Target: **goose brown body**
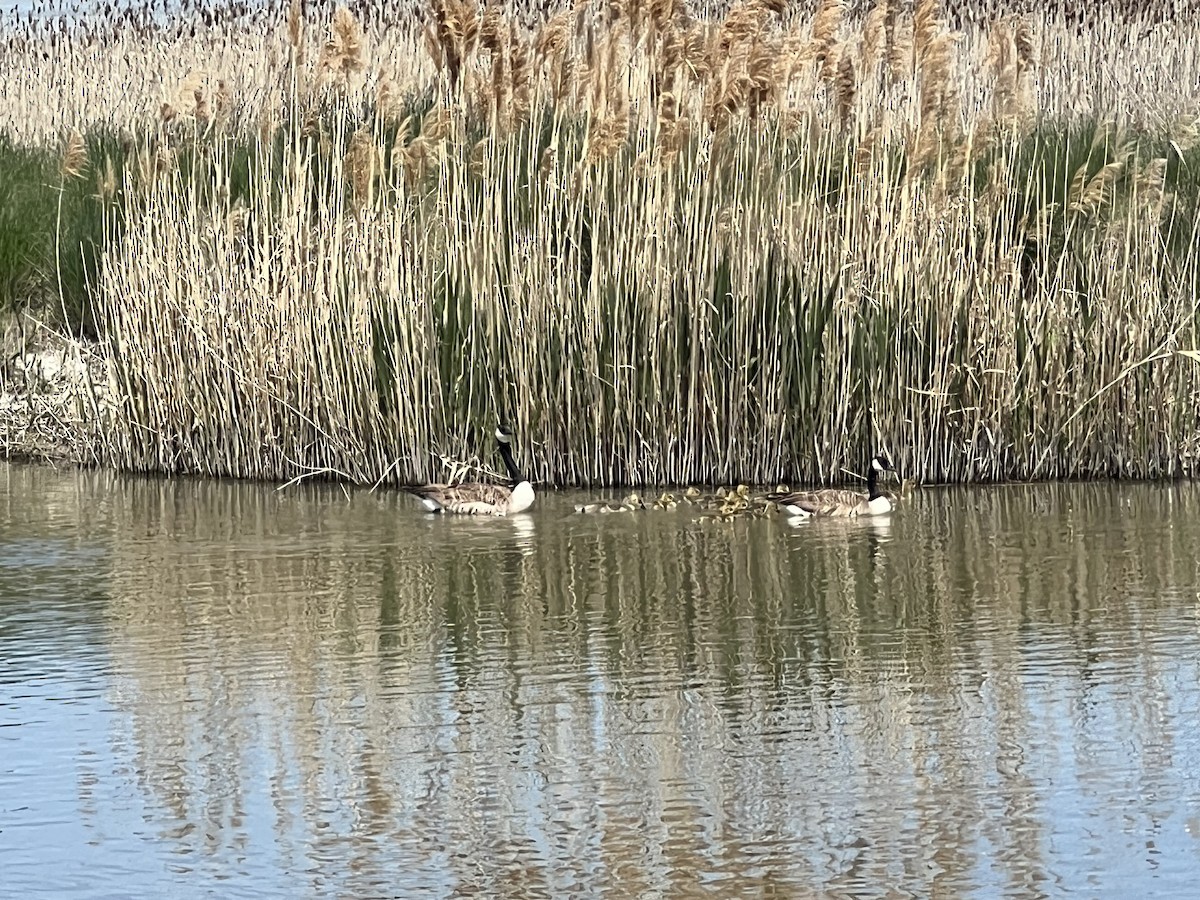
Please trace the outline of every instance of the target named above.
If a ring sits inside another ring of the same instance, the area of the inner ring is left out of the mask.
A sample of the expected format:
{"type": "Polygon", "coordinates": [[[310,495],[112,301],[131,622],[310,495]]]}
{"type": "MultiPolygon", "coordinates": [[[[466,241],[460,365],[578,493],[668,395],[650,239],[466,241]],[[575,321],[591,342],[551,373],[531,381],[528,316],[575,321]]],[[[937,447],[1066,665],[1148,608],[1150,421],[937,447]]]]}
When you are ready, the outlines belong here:
{"type": "Polygon", "coordinates": [[[408,489],[420,498],[427,511],[469,515],[493,515],[500,516],[523,512],[531,506],[534,499],[532,487],[525,481],[513,488],[488,484],[463,484],[457,485],[429,484],[408,489]]]}
{"type": "Polygon", "coordinates": [[[892,511],[893,505],[889,497],[878,489],[878,480],[880,472],[894,470],[887,456],[879,455],[872,459],[868,476],[868,490],[866,494],[851,490],[839,489],[770,493],[768,498],[790,514],[801,517],[843,518],[884,515],[892,511]]]}

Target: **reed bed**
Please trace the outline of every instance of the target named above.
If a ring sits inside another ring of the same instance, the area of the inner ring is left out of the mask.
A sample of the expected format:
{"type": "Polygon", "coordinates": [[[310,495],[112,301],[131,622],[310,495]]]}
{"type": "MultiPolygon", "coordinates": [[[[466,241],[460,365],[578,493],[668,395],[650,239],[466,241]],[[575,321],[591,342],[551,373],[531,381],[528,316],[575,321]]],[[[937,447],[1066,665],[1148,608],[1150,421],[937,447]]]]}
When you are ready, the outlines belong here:
{"type": "Polygon", "coordinates": [[[106,425],[103,456],[118,467],[283,479],[324,473],[368,483],[439,477],[442,461],[487,451],[484,437],[499,416],[515,423],[533,476],[556,484],[836,479],[885,448],[907,474],[931,481],[1111,475],[1158,476],[1194,471],[1199,450],[1200,368],[1182,352],[1198,347],[1200,137],[1184,86],[1200,76],[1194,11],[1158,17],[1109,10],[1084,28],[1058,12],[953,28],[937,3],[877,4],[860,12],[834,0],[806,8],[759,0],[704,18],[673,2],[585,4],[549,14],[439,0],[421,18],[306,10],[212,13],[170,22],[82,23],[62,41],[29,24],[11,42],[0,95],[20,143],[111,130],[121,149],[76,160],[107,225],[93,291],[118,411],[106,425]],[[158,93],[127,90],[139,65],[162,86],[158,93]],[[63,102],[47,112],[43,93],[52,81],[63,102]],[[1112,96],[1113,75],[1130,76],[1128,91],[1112,96]]]}

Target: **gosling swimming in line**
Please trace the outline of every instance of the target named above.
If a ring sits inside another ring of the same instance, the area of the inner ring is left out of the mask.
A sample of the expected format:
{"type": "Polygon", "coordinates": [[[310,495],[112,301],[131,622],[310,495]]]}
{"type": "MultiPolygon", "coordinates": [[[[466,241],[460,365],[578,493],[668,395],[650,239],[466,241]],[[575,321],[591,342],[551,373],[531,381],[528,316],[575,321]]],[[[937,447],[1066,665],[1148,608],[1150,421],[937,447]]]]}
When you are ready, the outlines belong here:
{"type": "Polygon", "coordinates": [[[613,503],[601,501],[585,504],[579,504],[574,507],[576,513],[582,514],[630,512],[643,510],[647,507],[637,492],[632,492],[621,503],[613,503]]]}
{"type": "Polygon", "coordinates": [[[495,433],[499,451],[505,462],[511,481],[510,486],[479,483],[451,484],[428,484],[404,489],[420,498],[426,511],[468,515],[482,515],[503,516],[516,514],[527,510],[534,503],[535,495],[532,485],[520,472],[513,457],[512,444],[513,432],[502,424],[495,433]]]}
{"type": "Polygon", "coordinates": [[[801,517],[825,517],[836,518],[877,516],[889,514],[893,508],[892,500],[878,488],[879,475],[885,471],[895,471],[888,457],[880,453],[871,460],[868,476],[866,494],[851,490],[839,489],[770,493],[766,497],[791,515],[801,517]]]}

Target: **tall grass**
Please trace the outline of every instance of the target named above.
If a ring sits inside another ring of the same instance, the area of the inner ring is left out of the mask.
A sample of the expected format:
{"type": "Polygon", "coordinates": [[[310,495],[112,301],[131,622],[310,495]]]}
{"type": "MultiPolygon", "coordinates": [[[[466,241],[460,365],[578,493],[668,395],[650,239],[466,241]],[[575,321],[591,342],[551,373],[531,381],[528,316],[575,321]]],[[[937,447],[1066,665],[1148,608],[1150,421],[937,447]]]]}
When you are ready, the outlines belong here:
{"type": "MultiPolygon", "coordinates": [[[[757,0],[709,22],[672,3],[585,5],[536,22],[457,0],[436,4],[424,30],[363,23],[344,9],[312,22],[296,7],[272,29],[216,22],[198,35],[134,27],[103,38],[125,52],[105,62],[69,57],[102,84],[125,73],[131,49],[145,47],[170,87],[162,98],[103,90],[78,119],[104,114],[135,132],[121,176],[123,232],[112,234],[96,284],[119,413],[110,424],[107,459],[121,467],[279,478],[324,471],[361,481],[436,477],[439,455],[468,456],[498,416],[517,424],[535,477],[561,483],[834,478],[883,447],[912,475],[940,480],[1082,475],[1160,476],[1196,468],[1200,372],[1173,351],[1197,347],[1198,133],[1177,87],[1200,71],[1188,16],[1140,30],[1113,16],[1084,33],[1059,18],[1001,20],[988,31],[950,32],[936,4],[878,5],[859,18],[831,0],[808,13],[757,0]],[[1108,97],[1104,61],[1138,73],[1128,96],[1108,97]]],[[[30,141],[53,119],[27,117],[30,141]]],[[[6,104],[31,103],[19,89],[6,104]]]]}
{"type": "MultiPolygon", "coordinates": [[[[65,171],[62,151],[58,147],[21,146],[0,130],[0,313],[16,313],[31,305],[44,309],[51,319],[70,331],[94,334],[94,320],[90,306],[91,288],[96,282],[105,229],[103,223],[106,208],[102,185],[106,171],[115,185],[115,173],[122,162],[113,138],[97,128],[87,140],[74,131],[74,160],[81,168],[65,171]],[[89,155],[109,160],[96,174],[100,182],[82,176],[89,155]]],[[[110,193],[109,200],[115,200],[115,190],[110,193]]]]}
{"type": "Polygon", "coordinates": [[[0,310],[7,311],[14,308],[35,289],[36,284],[46,276],[39,268],[39,255],[48,243],[47,236],[37,231],[37,216],[30,216],[30,209],[38,205],[37,188],[43,169],[37,153],[15,148],[8,139],[0,134],[0,310]]]}
{"type": "Polygon", "coordinates": [[[63,147],[22,147],[0,132],[0,454],[7,458],[98,460],[104,422],[97,414],[100,404],[89,367],[96,355],[83,345],[97,337],[94,299],[105,236],[114,241],[120,233],[119,204],[121,192],[116,186],[116,166],[121,165],[121,154],[100,128],[87,139],[74,129],[68,133],[63,147]],[[89,172],[91,158],[105,157],[104,164],[89,172]]]}

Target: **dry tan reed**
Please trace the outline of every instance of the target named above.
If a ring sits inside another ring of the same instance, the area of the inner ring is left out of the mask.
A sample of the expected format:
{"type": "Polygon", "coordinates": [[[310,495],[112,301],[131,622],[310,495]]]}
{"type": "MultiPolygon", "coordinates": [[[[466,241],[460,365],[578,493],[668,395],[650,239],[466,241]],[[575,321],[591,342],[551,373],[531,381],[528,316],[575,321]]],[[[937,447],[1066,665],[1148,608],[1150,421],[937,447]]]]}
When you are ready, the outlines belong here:
{"type": "MultiPolygon", "coordinates": [[[[105,114],[144,130],[125,182],[137,200],[107,254],[100,286],[114,388],[125,404],[110,426],[109,459],[121,466],[284,478],[327,472],[366,482],[436,477],[439,458],[471,455],[498,415],[516,424],[535,477],[565,483],[831,478],[879,447],[923,479],[1003,478],[1015,475],[1160,474],[1193,468],[1199,451],[1197,367],[1174,362],[1196,339],[1197,231],[1164,151],[1148,159],[1138,136],[1195,111],[1160,88],[1200,71],[1187,22],[1142,35],[1131,49],[1115,24],[1084,41],[1055,19],[1004,19],[991,31],[954,32],[938,4],[881,2],[860,19],[839,0],[822,0],[810,18],[758,0],[738,4],[720,21],[694,19],[677,3],[582,4],[531,27],[500,6],[438,0],[424,29],[371,26],[339,8],[328,21],[304,22],[298,6],[263,33],[217,27],[199,47],[118,34],[117,47],[144,47],[172,87],[163,98],[96,93],[93,110],[68,106],[54,123],[84,126],[105,114]],[[1120,71],[1131,55],[1142,67],[1128,95],[1110,98],[1095,67],[1103,57],[1120,71]],[[1061,166],[1035,129],[1064,134],[1061,166]],[[1101,117],[1123,124],[1093,139],[1084,125],[1101,117]]],[[[62,82],[126,73],[118,56],[104,70],[76,55],[62,82]]],[[[15,112],[32,102],[24,88],[5,88],[4,107],[15,112]]],[[[45,114],[21,125],[32,140],[48,123],[45,114]]],[[[1181,159],[1192,132],[1171,125],[1181,159]]]]}

